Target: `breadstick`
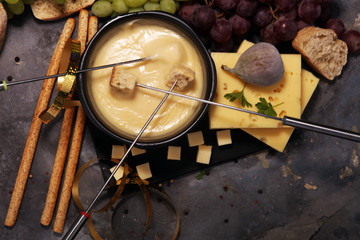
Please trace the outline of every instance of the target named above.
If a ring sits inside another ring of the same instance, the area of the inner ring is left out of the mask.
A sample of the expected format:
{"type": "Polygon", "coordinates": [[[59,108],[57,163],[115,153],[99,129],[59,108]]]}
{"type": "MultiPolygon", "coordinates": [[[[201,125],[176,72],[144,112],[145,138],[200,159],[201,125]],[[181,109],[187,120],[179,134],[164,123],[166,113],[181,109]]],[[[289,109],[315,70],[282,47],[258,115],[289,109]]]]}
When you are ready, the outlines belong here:
{"type": "MultiPolygon", "coordinates": [[[[60,233],[64,232],[63,231],[69,203],[71,194],[71,190],[74,179],[76,169],[77,165],[82,142],[83,135],[83,131],[86,117],[82,107],[79,106],[71,145],[68,162],[66,167],[65,176],[60,198],[57,212],[54,224],[54,231],[60,233]]],[[[81,43],[81,54],[85,49],[86,44],[88,29],[88,10],[81,10],[79,14],[78,39],[81,43]]]]}
{"type": "Polygon", "coordinates": [[[90,41],[94,35],[95,35],[98,30],[98,18],[95,16],[90,16],[89,20],[88,35],[88,42],[90,42],[90,41]]]}
{"type": "MultiPolygon", "coordinates": [[[[45,80],[38,100],[29,132],[18,173],[7,214],[5,221],[5,225],[9,227],[13,226],[15,224],[25,189],[36,147],[42,124],[42,121],[38,118],[39,114],[47,108],[55,81],[55,78],[45,80]]],[[[75,19],[69,18],[66,22],[57,44],[50,63],[47,73],[47,75],[52,75],[57,73],[58,71],[63,50],[68,39],[70,39],[75,27],[75,19]]]]}
{"type": "Polygon", "coordinates": [[[58,207],[54,224],[53,231],[58,233],[62,233],[63,231],[65,221],[71,194],[72,185],[73,183],[78,161],[78,159],[81,147],[83,135],[83,131],[86,117],[83,108],[80,106],[78,109],[71,145],[68,162],[66,168],[64,181],[61,193],[58,207]]]}
{"type": "Polygon", "coordinates": [[[81,54],[83,53],[86,47],[87,38],[88,28],[89,14],[87,10],[83,9],[81,11],[80,9],[78,24],[78,33],[77,40],[80,41],[81,45],[81,54]]]}
{"type": "Polygon", "coordinates": [[[71,135],[72,125],[74,118],[75,112],[75,108],[74,107],[70,108],[66,108],[65,111],[57,150],[52,171],[48,190],[44,208],[42,214],[40,222],[45,226],[49,225],[52,219],[56,203],[62,175],[66,158],[71,135]]]}

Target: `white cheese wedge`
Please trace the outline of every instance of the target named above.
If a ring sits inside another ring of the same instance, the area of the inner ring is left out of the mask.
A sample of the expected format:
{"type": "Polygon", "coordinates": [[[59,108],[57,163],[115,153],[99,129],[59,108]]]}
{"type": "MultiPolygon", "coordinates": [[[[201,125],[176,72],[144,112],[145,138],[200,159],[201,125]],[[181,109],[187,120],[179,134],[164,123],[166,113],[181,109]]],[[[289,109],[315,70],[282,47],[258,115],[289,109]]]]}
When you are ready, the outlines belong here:
{"type": "Polygon", "coordinates": [[[147,179],[152,177],[152,175],[149,163],[143,163],[145,164],[137,165],[136,167],[138,175],[141,179],[147,179]]]}
{"type": "MultiPolygon", "coordinates": [[[[121,165],[118,170],[115,172],[114,176],[113,176],[116,180],[117,181],[123,177],[124,169],[123,165],[122,167],[121,165]]],[[[111,168],[110,171],[111,173],[115,170],[116,166],[115,166],[111,168]]]]}
{"type": "Polygon", "coordinates": [[[232,142],[231,133],[229,129],[225,130],[221,130],[216,132],[218,146],[220,146],[232,144],[232,142]]]}
{"type": "Polygon", "coordinates": [[[142,149],[135,147],[134,146],[131,150],[132,156],[140,155],[146,153],[146,149],[142,149]]]}
{"type": "MultiPolygon", "coordinates": [[[[252,104],[252,107],[246,109],[256,112],[259,111],[255,106],[260,97],[264,98],[274,106],[281,103],[282,104],[274,108],[278,115],[285,115],[297,118],[301,117],[301,54],[281,54],[283,60],[285,71],[283,78],[277,83],[271,86],[266,87],[247,84],[244,91],[246,99],[252,104]]],[[[248,128],[278,128],[285,127],[279,121],[225,108],[214,106],[210,106],[209,111],[210,125],[210,129],[248,128]]],[[[217,84],[216,95],[213,101],[237,107],[242,107],[238,100],[231,102],[223,96],[234,91],[241,91],[246,83],[236,76],[228,73],[221,69],[222,64],[230,67],[234,66],[240,56],[250,45],[246,46],[242,44],[238,53],[227,53],[215,52],[211,54],[216,66],[217,76],[217,84]]]]}
{"type": "Polygon", "coordinates": [[[170,160],[181,160],[181,147],[179,146],[168,146],[168,150],[167,159],[170,160]]]}
{"type": "Polygon", "coordinates": [[[198,146],[198,151],[197,155],[196,162],[203,164],[209,164],[210,162],[211,157],[212,153],[212,146],[206,145],[202,145],[198,146]]]}
{"type": "Polygon", "coordinates": [[[113,145],[112,148],[112,157],[110,158],[115,159],[122,159],[122,158],[124,155],[126,151],[126,149],[125,145],[113,145]]]}
{"type": "Polygon", "coordinates": [[[189,146],[190,147],[198,146],[204,144],[204,140],[203,136],[202,131],[197,131],[189,133],[187,135],[189,146]]]}
{"type": "MultiPolygon", "coordinates": [[[[270,129],[265,129],[267,128],[262,129],[260,128],[256,129],[252,128],[253,129],[247,128],[249,129],[241,129],[254,137],[262,141],[269,146],[278,151],[281,152],[284,150],[293,132],[294,128],[270,129]]],[[[306,106],[314,92],[318,84],[319,79],[314,76],[310,71],[302,70],[301,77],[302,75],[302,92],[301,105],[303,112],[306,106]]]]}

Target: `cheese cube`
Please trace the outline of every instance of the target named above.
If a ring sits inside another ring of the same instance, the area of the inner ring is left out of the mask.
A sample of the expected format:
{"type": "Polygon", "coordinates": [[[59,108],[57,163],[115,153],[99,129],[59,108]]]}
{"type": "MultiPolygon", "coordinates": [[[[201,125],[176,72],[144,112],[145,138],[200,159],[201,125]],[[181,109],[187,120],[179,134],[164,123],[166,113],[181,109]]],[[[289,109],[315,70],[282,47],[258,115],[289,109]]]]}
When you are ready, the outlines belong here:
{"type": "Polygon", "coordinates": [[[136,167],[138,175],[141,179],[147,179],[152,177],[152,173],[151,172],[149,163],[148,162],[140,165],[138,165],[136,167]]]}
{"type": "Polygon", "coordinates": [[[112,157],[110,158],[115,159],[122,159],[122,158],[124,155],[126,151],[126,149],[125,145],[113,145],[112,148],[112,157]]]}
{"type": "Polygon", "coordinates": [[[140,155],[146,153],[146,149],[142,149],[134,147],[131,149],[132,156],[140,155]]]}
{"type": "MultiPolygon", "coordinates": [[[[123,177],[124,169],[123,165],[122,167],[121,165],[118,170],[115,172],[114,177],[116,180],[117,181],[123,177]]],[[[110,171],[111,173],[115,170],[116,166],[115,166],[111,168],[110,171]]]]}
{"type": "Polygon", "coordinates": [[[203,164],[209,164],[210,162],[212,151],[212,146],[206,145],[199,145],[197,155],[196,162],[203,164]]]}
{"type": "MultiPolygon", "coordinates": [[[[256,112],[258,111],[255,105],[259,100],[259,98],[264,98],[274,106],[281,103],[282,104],[274,108],[278,115],[283,114],[297,118],[301,117],[301,108],[300,104],[301,96],[301,54],[281,54],[284,64],[285,72],[283,78],[277,83],[271,86],[258,86],[247,84],[244,93],[245,97],[253,106],[247,109],[256,112]]],[[[246,128],[275,128],[288,127],[282,125],[279,121],[259,116],[212,105],[209,109],[210,129],[246,128]]],[[[211,55],[216,65],[217,77],[218,82],[214,101],[220,103],[237,107],[242,107],[238,100],[231,102],[223,96],[236,90],[241,91],[246,83],[239,78],[221,69],[221,65],[226,65],[230,67],[234,66],[240,56],[249,46],[240,46],[240,53],[227,53],[213,52],[211,55]]]]}
{"type": "Polygon", "coordinates": [[[196,146],[204,144],[204,140],[203,136],[202,131],[195,131],[197,132],[188,133],[187,136],[189,144],[189,148],[190,147],[196,146]]]}
{"type": "MultiPolygon", "coordinates": [[[[269,146],[278,151],[281,152],[285,149],[286,145],[290,138],[293,132],[293,128],[271,129],[265,129],[267,128],[262,129],[260,128],[256,129],[252,128],[252,129],[248,128],[243,130],[254,137],[262,141],[269,146]]],[[[302,70],[301,77],[302,75],[302,95],[301,102],[302,112],[305,108],[316,88],[318,84],[319,79],[314,76],[310,71],[302,70]]]]}
{"type": "Polygon", "coordinates": [[[181,160],[181,147],[179,146],[168,146],[168,150],[167,159],[170,160],[181,160]]]}
{"type": "Polygon", "coordinates": [[[216,134],[217,138],[218,146],[229,145],[227,144],[232,144],[231,133],[229,129],[225,130],[217,131],[216,134]]]}

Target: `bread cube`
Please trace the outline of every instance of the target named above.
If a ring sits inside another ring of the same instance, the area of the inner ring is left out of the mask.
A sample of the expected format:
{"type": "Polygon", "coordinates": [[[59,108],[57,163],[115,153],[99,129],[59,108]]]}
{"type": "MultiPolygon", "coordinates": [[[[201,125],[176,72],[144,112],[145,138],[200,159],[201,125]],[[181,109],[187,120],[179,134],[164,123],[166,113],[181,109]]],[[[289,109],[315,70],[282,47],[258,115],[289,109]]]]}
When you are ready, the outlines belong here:
{"type": "Polygon", "coordinates": [[[169,87],[171,87],[177,79],[177,82],[175,88],[177,90],[183,90],[188,85],[195,79],[195,72],[189,68],[186,67],[182,65],[176,65],[171,71],[166,84],[169,87]]]}
{"type": "Polygon", "coordinates": [[[121,93],[125,94],[129,94],[133,92],[134,90],[137,79],[133,74],[123,69],[118,66],[114,66],[116,67],[113,67],[112,73],[110,81],[110,85],[115,88],[119,90],[120,90],[121,93]]]}

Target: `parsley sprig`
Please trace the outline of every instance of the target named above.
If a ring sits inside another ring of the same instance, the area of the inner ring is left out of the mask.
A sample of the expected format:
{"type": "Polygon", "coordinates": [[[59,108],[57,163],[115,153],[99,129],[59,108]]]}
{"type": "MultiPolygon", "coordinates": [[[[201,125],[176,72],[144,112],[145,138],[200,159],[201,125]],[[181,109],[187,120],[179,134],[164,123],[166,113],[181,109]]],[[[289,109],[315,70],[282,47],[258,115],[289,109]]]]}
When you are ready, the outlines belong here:
{"type": "Polygon", "coordinates": [[[246,83],[243,88],[242,91],[238,92],[239,91],[235,91],[232,93],[228,93],[223,96],[227,99],[229,99],[230,102],[234,102],[237,98],[239,100],[240,104],[244,107],[252,107],[252,104],[248,102],[246,98],[245,99],[244,90],[246,86],[248,84],[246,83]]]}
{"type": "Polygon", "coordinates": [[[206,173],[204,170],[201,170],[199,174],[197,175],[196,176],[197,180],[201,180],[206,173]]]}
{"type": "Polygon", "coordinates": [[[270,102],[268,103],[265,98],[259,98],[260,103],[259,101],[257,104],[254,105],[258,108],[258,113],[260,113],[272,116],[277,116],[277,114],[275,110],[274,111],[274,107],[278,106],[282,104],[283,104],[283,102],[278,104],[274,106],[272,106],[272,104],[270,102]]]}

